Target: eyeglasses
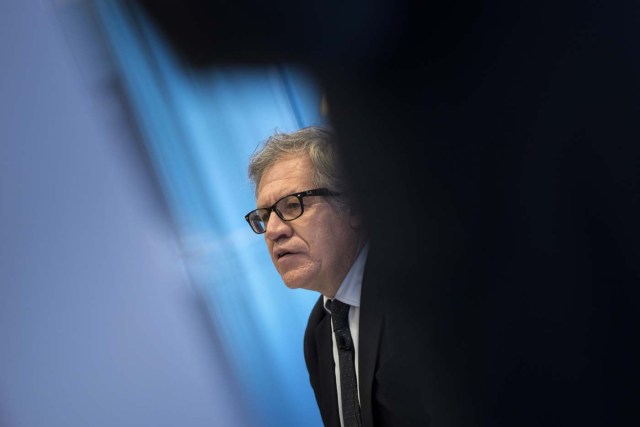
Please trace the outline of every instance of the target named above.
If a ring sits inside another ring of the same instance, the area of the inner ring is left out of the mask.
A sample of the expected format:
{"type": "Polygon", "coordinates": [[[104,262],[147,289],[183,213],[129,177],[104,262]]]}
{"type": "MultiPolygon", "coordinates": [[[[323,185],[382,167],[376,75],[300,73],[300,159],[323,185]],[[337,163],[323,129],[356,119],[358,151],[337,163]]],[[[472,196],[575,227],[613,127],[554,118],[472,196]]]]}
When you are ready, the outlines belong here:
{"type": "Polygon", "coordinates": [[[256,209],[248,213],[245,218],[255,233],[260,234],[265,233],[267,225],[271,212],[275,212],[280,219],[284,221],[291,221],[300,217],[304,212],[304,207],[303,198],[309,196],[338,196],[339,194],[331,191],[326,188],[320,188],[287,195],[279,199],[276,203],[269,207],[256,209]]]}

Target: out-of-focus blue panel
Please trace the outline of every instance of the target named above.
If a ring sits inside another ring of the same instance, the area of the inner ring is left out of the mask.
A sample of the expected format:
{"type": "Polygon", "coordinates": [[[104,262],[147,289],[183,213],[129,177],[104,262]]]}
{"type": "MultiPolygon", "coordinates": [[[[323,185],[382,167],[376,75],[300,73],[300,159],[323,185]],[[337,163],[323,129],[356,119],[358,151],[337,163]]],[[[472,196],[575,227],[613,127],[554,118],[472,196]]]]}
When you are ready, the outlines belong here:
{"type": "Polygon", "coordinates": [[[256,205],[247,175],[248,159],[260,143],[276,130],[288,132],[310,124],[322,124],[319,92],[311,79],[299,70],[281,66],[249,69],[220,67],[201,74],[186,68],[177,60],[159,34],[138,10],[127,8],[118,2],[98,1],[97,7],[121,69],[123,80],[160,182],[175,216],[183,244],[184,256],[194,283],[208,298],[213,323],[223,341],[223,351],[229,359],[253,412],[254,425],[277,426],[313,426],[321,423],[303,360],[302,339],[308,314],[318,295],[307,291],[291,291],[284,286],[271,263],[262,238],[252,233],[244,220],[244,214],[256,205]]]}
{"type": "Polygon", "coordinates": [[[135,140],[112,89],[114,74],[88,2],[2,0],[0,4],[0,252],[0,427],[214,427],[245,427],[253,423],[243,415],[248,412],[225,360],[220,357],[207,315],[201,308],[201,298],[190,284],[182,262],[176,256],[176,238],[151,186],[134,145],[135,140]]]}

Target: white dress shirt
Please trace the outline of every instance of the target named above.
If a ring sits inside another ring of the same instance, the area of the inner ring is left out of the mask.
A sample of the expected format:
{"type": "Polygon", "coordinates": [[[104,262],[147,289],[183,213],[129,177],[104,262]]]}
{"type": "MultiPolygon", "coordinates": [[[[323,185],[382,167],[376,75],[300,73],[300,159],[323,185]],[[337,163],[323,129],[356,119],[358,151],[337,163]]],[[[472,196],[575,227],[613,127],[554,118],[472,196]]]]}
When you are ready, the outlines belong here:
{"type": "MultiPolygon", "coordinates": [[[[341,284],[334,298],[351,306],[349,313],[349,326],[354,345],[354,358],[356,379],[359,385],[359,365],[358,361],[359,335],[359,321],[360,301],[362,282],[366,260],[370,244],[366,244],[360,252],[356,260],[341,284]]],[[[331,322],[332,331],[333,355],[335,366],[335,373],[339,413],[341,424],[344,426],[341,396],[341,391],[340,372],[338,350],[333,329],[333,322],[331,322]]],[[[325,296],[323,301],[325,305],[328,298],[325,296]]],[[[358,388],[358,401],[360,401],[359,386],[358,388]]]]}

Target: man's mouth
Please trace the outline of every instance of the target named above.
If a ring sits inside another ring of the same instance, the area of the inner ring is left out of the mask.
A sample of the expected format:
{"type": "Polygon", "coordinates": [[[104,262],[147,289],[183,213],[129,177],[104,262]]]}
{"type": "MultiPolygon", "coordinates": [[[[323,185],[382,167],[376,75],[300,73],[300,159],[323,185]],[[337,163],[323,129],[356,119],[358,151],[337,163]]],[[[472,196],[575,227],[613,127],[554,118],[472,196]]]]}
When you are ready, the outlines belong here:
{"type": "Polygon", "coordinates": [[[293,255],[294,253],[287,251],[284,251],[280,252],[276,252],[276,260],[278,260],[290,255],[293,255]]]}

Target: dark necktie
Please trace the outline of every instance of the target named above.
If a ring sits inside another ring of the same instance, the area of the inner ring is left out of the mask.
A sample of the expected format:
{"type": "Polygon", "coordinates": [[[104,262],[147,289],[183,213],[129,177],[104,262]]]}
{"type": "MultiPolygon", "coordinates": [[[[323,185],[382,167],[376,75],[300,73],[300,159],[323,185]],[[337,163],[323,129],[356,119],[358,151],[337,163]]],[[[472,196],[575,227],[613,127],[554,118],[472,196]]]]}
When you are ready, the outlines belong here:
{"type": "Polygon", "coordinates": [[[327,301],[325,306],[331,315],[336,342],[338,349],[342,408],[344,427],[361,427],[360,409],[357,390],[357,380],[355,372],[354,357],[355,349],[349,326],[348,314],[351,306],[335,299],[327,301]]]}

